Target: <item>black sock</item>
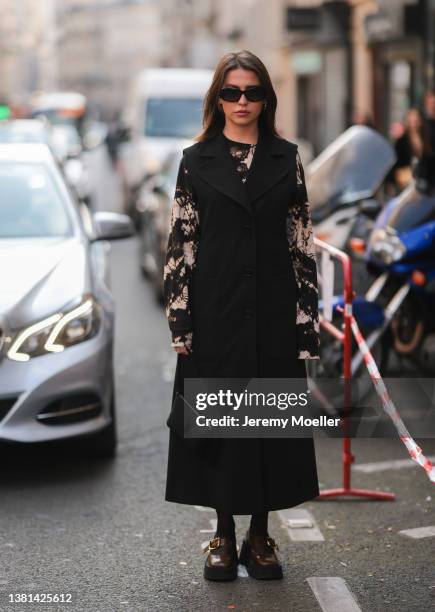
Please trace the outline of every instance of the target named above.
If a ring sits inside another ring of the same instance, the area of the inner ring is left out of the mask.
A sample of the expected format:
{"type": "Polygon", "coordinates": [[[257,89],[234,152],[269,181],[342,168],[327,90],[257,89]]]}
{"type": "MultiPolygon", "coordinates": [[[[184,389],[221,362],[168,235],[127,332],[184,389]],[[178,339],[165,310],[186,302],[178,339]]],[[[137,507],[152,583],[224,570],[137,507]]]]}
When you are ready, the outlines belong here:
{"type": "Polygon", "coordinates": [[[235,524],[234,520],[233,515],[222,512],[216,510],[217,516],[217,525],[215,537],[221,536],[222,537],[227,536],[235,538],[235,524]]]}
{"type": "Polygon", "coordinates": [[[255,535],[268,536],[268,512],[263,512],[265,513],[254,514],[251,516],[250,527],[249,529],[250,535],[255,535]]]}

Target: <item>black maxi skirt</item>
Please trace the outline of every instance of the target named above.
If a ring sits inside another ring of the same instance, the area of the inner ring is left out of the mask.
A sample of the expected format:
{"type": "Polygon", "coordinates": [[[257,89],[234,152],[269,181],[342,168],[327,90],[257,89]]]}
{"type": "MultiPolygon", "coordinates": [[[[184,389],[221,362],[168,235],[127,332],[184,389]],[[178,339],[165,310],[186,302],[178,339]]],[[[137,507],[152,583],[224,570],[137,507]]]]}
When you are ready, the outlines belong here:
{"type": "MultiPolygon", "coordinates": [[[[244,515],[293,507],[318,496],[319,489],[314,442],[313,438],[217,438],[202,440],[200,449],[187,445],[179,435],[170,429],[165,500],[173,502],[210,507],[227,513],[244,515]]],[[[292,364],[287,359],[267,357],[259,350],[257,377],[262,378],[302,378],[307,376],[305,361],[294,356],[292,364]]],[[[181,369],[177,363],[173,400],[179,381],[181,369]]],[[[178,355],[176,360],[193,360],[193,355],[178,355]]]]}

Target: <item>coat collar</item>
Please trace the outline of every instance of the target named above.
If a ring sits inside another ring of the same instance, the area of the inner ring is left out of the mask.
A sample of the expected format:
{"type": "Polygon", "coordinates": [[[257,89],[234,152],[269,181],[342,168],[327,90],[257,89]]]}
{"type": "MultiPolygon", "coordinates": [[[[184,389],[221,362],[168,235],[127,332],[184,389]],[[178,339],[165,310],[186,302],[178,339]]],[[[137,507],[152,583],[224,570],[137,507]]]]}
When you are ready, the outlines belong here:
{"type": "MultiPolygon", "coordinates": [[[[217,190],[231,198],[250,212],[254,210],[252,206],[253,202],[269,190],[287,174],[294,166],[294,153],[296,145],[278,137],[261,127],[259,134],[259,138],[246,183],[242,183],[241,179],[230,156],[225,137],[221,129],[217,135],[202,143],[200,153],[201,161],[196,169],[199,176],[217,190]]],[[[255,211],[259,211],[257,206],[255,211]]]]}

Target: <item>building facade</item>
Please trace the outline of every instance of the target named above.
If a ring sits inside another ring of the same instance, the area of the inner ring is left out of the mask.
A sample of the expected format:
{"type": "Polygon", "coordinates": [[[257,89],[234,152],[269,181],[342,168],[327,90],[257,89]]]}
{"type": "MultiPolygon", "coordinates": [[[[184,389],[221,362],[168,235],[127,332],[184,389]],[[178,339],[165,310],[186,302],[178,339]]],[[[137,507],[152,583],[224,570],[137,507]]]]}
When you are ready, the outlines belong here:
{"type": "Polygon", "coordinates": [[[125,93],[131,77],[145,67],[165,64],[165,52],[169,45],[167,34],[162,18],[161,6],[159,0],[62,0],[57,5],[59,79],[59,88],[80,91],[86,95],[100,111],[102,116],[110,116],[123,106],[125,93]]]}
{"type": "Polygon", "coordinates": [[[51,89],[56,86],[57,74],[55,0],[44,0],[44,2],[34,2],[30,0],[0,0],[0,97],[16,104],[25,102],[31,92],[38,89],[51,89]]]}

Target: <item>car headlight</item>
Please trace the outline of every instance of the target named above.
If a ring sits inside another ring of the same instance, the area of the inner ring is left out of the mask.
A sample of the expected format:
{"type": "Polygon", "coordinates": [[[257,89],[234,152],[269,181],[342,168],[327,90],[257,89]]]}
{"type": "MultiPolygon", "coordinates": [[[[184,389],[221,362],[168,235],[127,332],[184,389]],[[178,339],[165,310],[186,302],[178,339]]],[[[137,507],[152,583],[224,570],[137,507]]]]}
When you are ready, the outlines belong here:
{"type": "Polygon", "coordinates": [[[7,353],[8,358],[17,361],[27,361],[31,358],[50,353],[61,352],[66,348],[88,339],[96,335],[99,329],[101,318],[98,304],[92,296],[85,296],[77,307],[55,314],[31,325],[17,333],[7,353]]]}
{"type": "Polygon", "coordinates": [[[388,233],[383,229],[378,229],[373,232],[370,241],[370,255],[374,258],[383,263],[389,265],[396,261],[401,260],[406,252],[406,247],[400,239],[395,233],[388,233]]]}

